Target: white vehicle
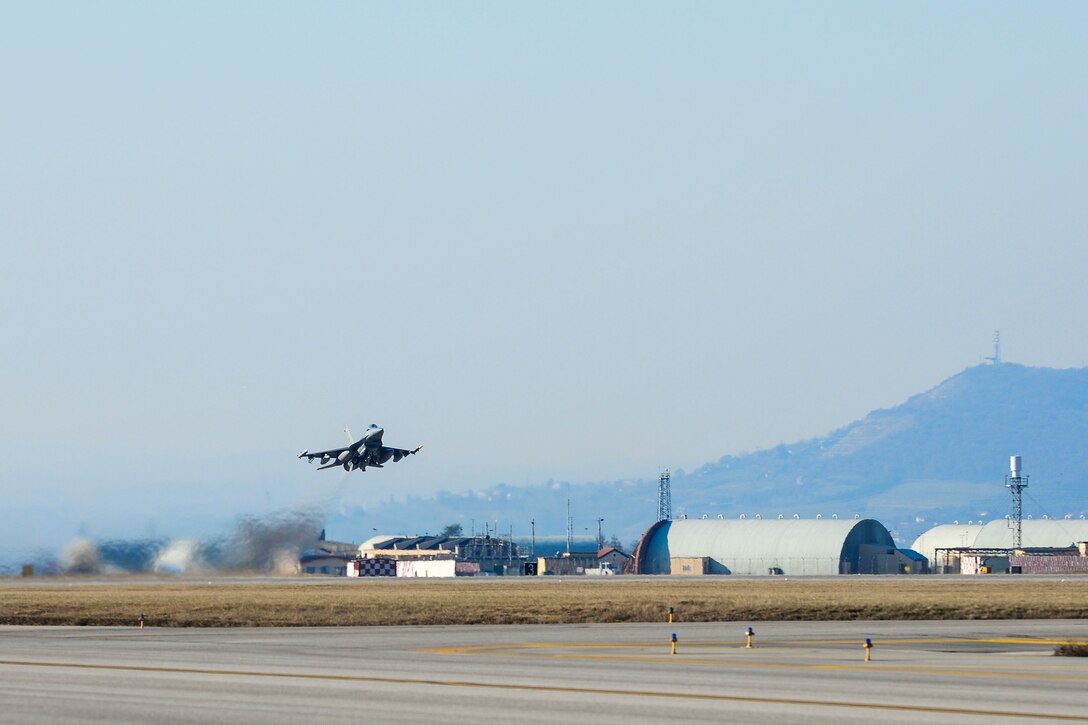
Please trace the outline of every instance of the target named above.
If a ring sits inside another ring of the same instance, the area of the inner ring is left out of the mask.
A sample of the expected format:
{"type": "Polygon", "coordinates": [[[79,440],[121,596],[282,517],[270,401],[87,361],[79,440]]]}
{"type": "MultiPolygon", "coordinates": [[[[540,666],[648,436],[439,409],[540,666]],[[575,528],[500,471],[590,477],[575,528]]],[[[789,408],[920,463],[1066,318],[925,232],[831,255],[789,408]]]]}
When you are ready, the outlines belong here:
{"type": "Polygon", "coordinates": [[[585,569],[585,575],[606,576],[616,575],[612,564],[607,562],[602,562],[597,569],[585,569]]]}

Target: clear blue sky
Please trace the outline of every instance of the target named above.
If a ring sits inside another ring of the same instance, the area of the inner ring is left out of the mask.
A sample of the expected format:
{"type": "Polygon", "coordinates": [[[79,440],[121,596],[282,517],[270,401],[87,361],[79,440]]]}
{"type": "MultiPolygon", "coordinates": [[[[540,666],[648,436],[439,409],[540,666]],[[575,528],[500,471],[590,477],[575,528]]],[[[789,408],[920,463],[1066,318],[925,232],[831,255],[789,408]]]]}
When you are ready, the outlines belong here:
{"type": "Polygon", "coordinates": [[[691,468],[719,457],[822,434],[937,383],[989,354],[992,329],[1001,328],[1006,358],[1030,365],[1070,367],[1088,362],[1088,203],[1088,5],[1081,3],[125,3],[5,3],[0,12],[0,231],[2,235],[0,384],[0,555],[86,535],[194,534],[214,520],[313,499],[329,505],[493,484],[654,476],[660,466],[691,468]],[[359,430],[372,421],[386,426],[388,444],[426,447],[420,456],[379,472],[318,474],[292,456],[301,449],[339,445],[345,424],[359,430]]]}

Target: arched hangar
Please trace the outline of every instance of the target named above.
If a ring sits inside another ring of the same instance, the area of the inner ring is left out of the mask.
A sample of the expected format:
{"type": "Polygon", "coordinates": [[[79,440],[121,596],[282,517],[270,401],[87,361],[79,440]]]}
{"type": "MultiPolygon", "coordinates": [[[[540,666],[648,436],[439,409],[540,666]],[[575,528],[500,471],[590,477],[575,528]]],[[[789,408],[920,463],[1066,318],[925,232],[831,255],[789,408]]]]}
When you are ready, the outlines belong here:
{"type": "Polygon", "coordinates": [[[870,573],[899,573],[910,571],[910,559],[898,550],[889,531],[877,520],[778,519],[768,520],[682,519],[655,523],[644,535],[635,551],[634,572],[642,574],[659,574],[824,575],[870,573]]]}
{"type": "MultiPolygon", "coordinates": [[[[937,525],[923,533],[914,542],[911,548],[925,555],[933,564],[937,563],[939,549],[973,548],[982,549],[1014,549],[1015,524],[1007,519],[996,519],[985,523],[947,524],[937,525]]],[[[1081,519],[1023,519],[1022,524],[1021,548],[1061,548],[1074,546],[1077,542],[1088,541],[1088,521],[1081,519]]]]}

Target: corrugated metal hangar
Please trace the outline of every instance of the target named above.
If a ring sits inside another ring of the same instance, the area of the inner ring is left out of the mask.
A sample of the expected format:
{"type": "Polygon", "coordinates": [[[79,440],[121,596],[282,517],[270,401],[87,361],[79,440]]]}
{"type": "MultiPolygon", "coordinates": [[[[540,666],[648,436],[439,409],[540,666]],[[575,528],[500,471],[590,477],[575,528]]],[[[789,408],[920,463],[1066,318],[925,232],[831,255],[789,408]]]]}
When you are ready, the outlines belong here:
{"type": "Polygon", "coordinates": [[[766,520],[682,519],[655,523],[644,535],[635,553],[635,573],[644,574],[836,575],[843,574],[919,573],[918,562],[897,548],[891,535],[881,523],[872,519],[838,520],[817,519],[813,520],[789,519],[766,520]]]}

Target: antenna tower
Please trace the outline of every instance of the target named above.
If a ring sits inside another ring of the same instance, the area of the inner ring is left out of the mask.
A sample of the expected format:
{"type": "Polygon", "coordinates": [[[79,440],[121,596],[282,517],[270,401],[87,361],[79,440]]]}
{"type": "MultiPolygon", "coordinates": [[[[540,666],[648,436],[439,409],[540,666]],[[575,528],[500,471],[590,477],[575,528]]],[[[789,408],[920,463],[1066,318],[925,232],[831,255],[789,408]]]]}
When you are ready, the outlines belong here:
{"type": "Polygon", "coordinates": [[[993,339],[993,355],[984,358],[987,364],[995,365],[1001,363],[1000,352],[1000,330],[994,330],[993,339]]]}
{"type": "Polygon", "coordinates": [[[1010,474],[1005,477],[1005,486],[1011,490],[1013,498],[1013,510],[1012,517],[1015,528],[1013,546],[1018,549],[1022,547],[1022,490],[1028,487],[1028,476],[1021,476],[1021,456],[1013,454],[1010,458],[1010,474]]]}
{"type": "Polygon", "coordinates": [[[567,501],[567,514],[566,521],[567,525],[566,532],[566,550],[568,554],[571,553],[573,545],[573,525],[570,510],[570,499],[568,496],[567,501]]]}
{"type": "Polygon", "coordinates": [[[671,478],[669,469],[665,468],[661,473],[659,479],[659,483],[657,513],[657,521],[672,520],[671,488],[671,478]]]}

